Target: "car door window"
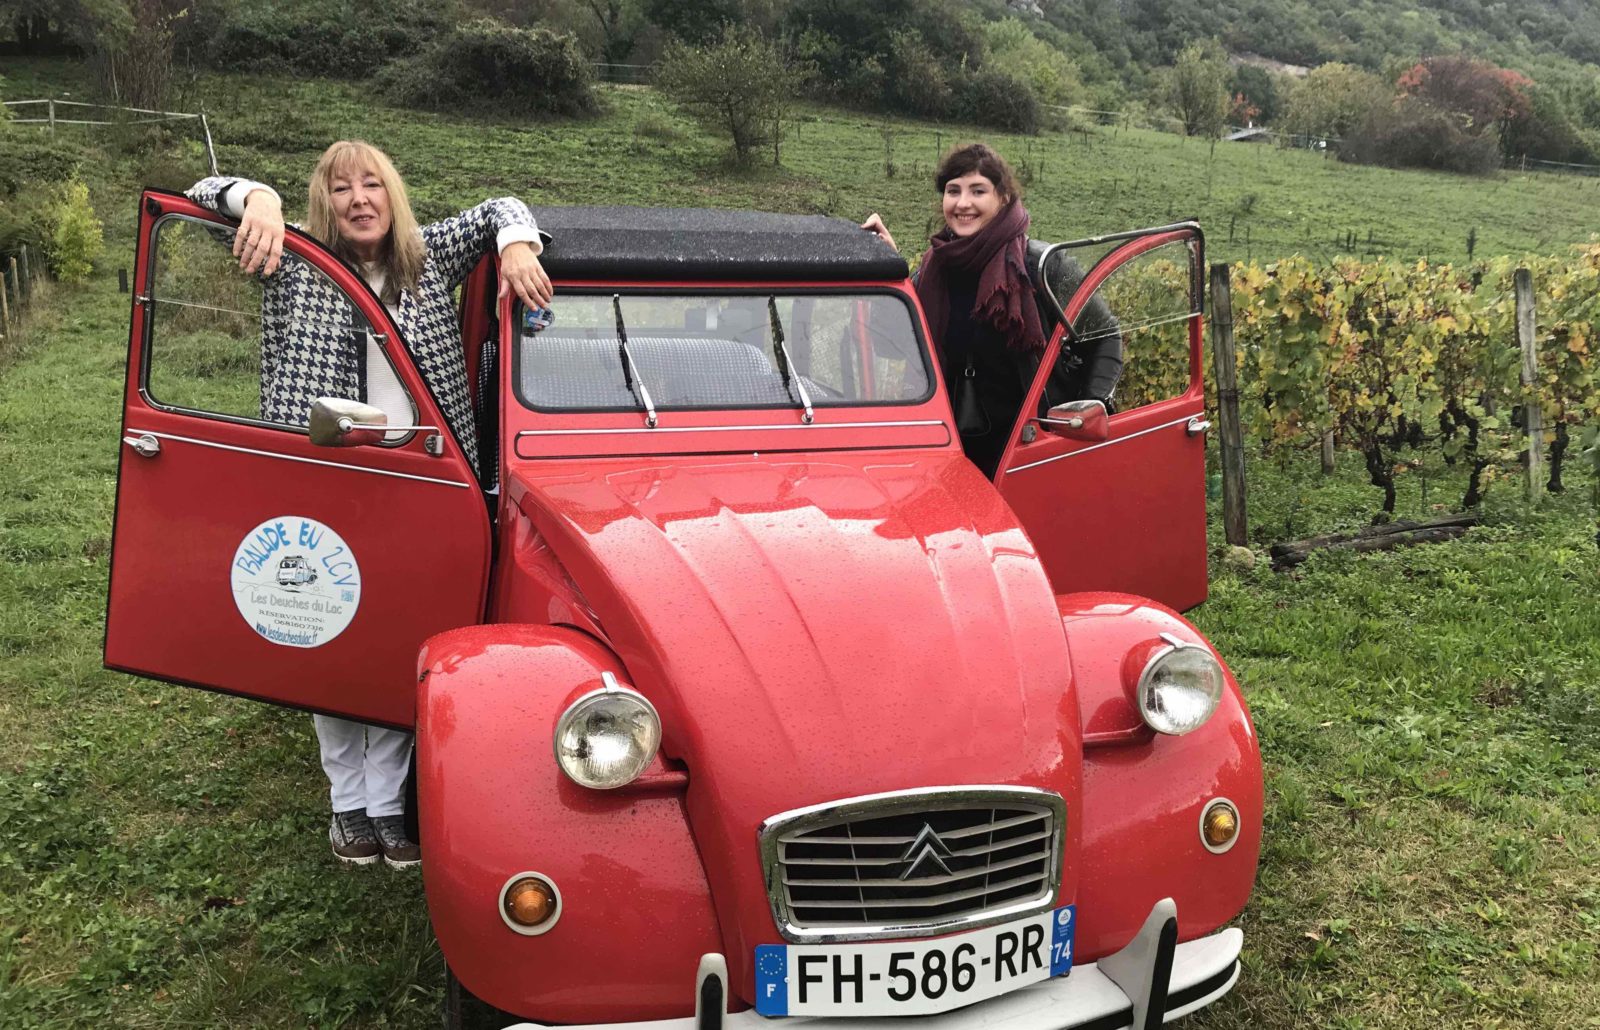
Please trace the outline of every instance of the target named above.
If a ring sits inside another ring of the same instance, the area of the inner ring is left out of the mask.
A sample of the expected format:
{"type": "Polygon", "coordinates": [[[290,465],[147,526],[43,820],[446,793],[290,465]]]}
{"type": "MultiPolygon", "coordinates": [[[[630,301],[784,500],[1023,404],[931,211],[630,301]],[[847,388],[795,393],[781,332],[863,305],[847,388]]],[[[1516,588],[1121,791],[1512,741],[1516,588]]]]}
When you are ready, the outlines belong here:
{"type": "MultiPolygon", "coordinates": [[[[293,422],[265,418],[263,401],[264,355],[283,351],[263,345],[268,338],[283,340],[310,335],[349,356],[365,356],[371,328],[350,299],[330,279],[299,256],[285,252],[279,270],[269,279],[243,273],[232,253],[232,232],[210,223],[172,215],[156,225],[148,297],[150,334],[142,385],[153,403],[165,408],[300,431],[305,417],[293,422]]],[[[385,347],[380,350],[403,405],[416,409],[389,360],[385,347]]],[[[373,380],[356,365],[356,381],[364,386],[373,380]]],[[[402,443],[409,434],[392,433],[388,444],[402,443]]]]}
{"type": "MultiPolygon", "coordinates": [[[[1190,335],[1192,322],[1201,316],[1192,239],[1179,239],[1161,245],[1122,262],[1099,286],[1075,317],[1067,347],[1085,358],[1121,341],[1123,365],[1113,396],[1118,411],[1127,411],[1180,396],[1187,391],[1192,380],[1190,335]]],[[[1082,249],[1065,247],[1053,251],[1046,260],[1046,281],[1057,288],[1062,309],[1067,308],[1105,245],[1082,249]]]]}

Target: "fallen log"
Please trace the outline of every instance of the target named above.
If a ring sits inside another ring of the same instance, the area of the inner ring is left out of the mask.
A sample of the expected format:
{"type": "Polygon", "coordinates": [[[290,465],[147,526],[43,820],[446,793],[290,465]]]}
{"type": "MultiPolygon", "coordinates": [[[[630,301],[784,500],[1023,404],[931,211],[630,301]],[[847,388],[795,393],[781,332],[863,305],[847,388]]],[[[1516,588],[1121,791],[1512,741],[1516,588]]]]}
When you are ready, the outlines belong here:
{"type": "Polygon", "coordinates": [[[1280,570],[1300,565],[1318,550],[1344,550],[1363,553],[1454,539],[1463,535],[1467,530],[1481,521],[1477,514],[1462,514],[1421,521],[1405,520],[1367,528],[1350,533],[1326,535],[1274,545],[1269,549],[1273,566],[1280,570]]]}

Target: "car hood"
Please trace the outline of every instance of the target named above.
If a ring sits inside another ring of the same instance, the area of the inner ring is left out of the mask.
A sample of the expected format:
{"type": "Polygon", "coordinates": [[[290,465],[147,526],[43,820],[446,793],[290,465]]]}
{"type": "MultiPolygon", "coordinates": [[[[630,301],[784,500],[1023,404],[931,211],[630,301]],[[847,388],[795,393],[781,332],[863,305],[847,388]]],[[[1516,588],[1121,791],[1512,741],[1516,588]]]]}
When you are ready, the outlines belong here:
{"type": "Polygon", "coordinates": [[[651,462],[554,462],[513,473],[512,496],[549,542],[595,610],[634,684],[662,711],[666,751],[691,771],[687,810],[717,901],[730,958],[740,968],[756,943],[777,941],[758,858],[757,833],[763,819],[800,807],[889,790],[959,784],[1017,784],[1053,789],[1067,797],[1069,837],[1074,838],[1079,774],[1079,726],[1066,641],[1049,582],[1016,518],[987,480],[958,452],[926,454],[657,459],[651,462]]]}

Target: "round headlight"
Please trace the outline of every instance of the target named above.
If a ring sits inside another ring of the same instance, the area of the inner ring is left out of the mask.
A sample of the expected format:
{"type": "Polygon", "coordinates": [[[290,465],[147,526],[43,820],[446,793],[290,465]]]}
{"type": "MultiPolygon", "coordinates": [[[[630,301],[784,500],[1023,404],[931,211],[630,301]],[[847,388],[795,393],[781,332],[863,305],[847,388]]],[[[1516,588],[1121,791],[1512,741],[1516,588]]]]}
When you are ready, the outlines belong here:
{"type": "Polygon", "coordinates": [[[577,784],[594,789],[615,789],[634,781],[653,761],[662,736],[659,716],[649,701],[635,690],[621,686],[610,672],[602,672],[603,687],[575,700],[558,719],[554,742],[555,755],[563,772],[577,784]]]}
{"type": "Polygon", "coordinates": [[[1145,666],[1138,683],[1137,691],[1140,713],[1147,725],[1161,734],[1182,735],[1199,728],[1211,717],[1220,702],[1224,684],[1224,675],[1220,664],[1208,648],[1167,634],[1161,634],[1167,646],[1157,650],[1145,666]]]}

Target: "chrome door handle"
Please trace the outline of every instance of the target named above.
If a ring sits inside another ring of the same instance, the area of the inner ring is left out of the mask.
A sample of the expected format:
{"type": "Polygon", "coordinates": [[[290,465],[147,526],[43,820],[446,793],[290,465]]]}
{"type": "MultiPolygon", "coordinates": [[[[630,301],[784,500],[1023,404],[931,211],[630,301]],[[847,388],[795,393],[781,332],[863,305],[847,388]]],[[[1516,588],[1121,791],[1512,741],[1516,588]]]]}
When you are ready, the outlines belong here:
{"type": "Polygon", "coordinates": [[[152,434],[147,433],[136,436],[123,436],[123,442],[131,447],[142,457],[151,458],[156,456],[160,453],[161,447],[159,439],[152,434]]]}
{"type": "Polygon", "coordinates": [[[1186,428],[1188,435],[1193,436],[1201,435],[1210,430],[1213,423],[1197,416],[1190,419],[1186,428]]]}

